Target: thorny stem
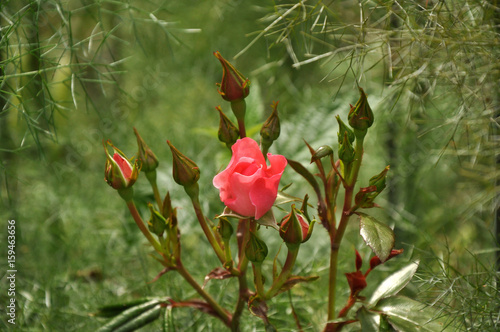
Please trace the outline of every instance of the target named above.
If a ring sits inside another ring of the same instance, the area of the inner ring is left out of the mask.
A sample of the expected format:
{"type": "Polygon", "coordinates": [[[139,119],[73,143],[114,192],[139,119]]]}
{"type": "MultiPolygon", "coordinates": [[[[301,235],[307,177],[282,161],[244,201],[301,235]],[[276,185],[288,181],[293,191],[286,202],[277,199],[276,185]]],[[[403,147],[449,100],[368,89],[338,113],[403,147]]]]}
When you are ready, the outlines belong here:
{"type": "Polygon", "coordinates": [[[248,219],[243,219],[239,221],[237,230],[238,248],[238,259],[239,257],[238,265],[238,269],[240,273],[238,276],[239,290],[239,294],[238,299],[235,310],[233,316],[231,327],[231,331],[235,332],[239,331],[239,322],[244,308],[249,298],[248,285],[246,276],[246,272],[248,264],[248,260],[245,255],[244,250],[250,232],[250,228],[255,229],[256,225],[255,223],[248,219]]]}
{"type": "Polygon", "coordinates": [[[134,200],[127,200],[126,203],[133,218],[139,228],[143,234],[158,253],[163,257],[164,257],[164,253],[162,247],[158,241],[154,239],[152,235],[148,230],[145,225],[133,201],[134,200]]]}
{"type": "Polygon", "coordinates": [[[217,313],[219,317],[228,327],[232,325],[232,318],[230,314],[224,309],[206,292],[202,288],[194,279],[191,275],[185,268],[179,259],[177,263],[176,269],[179,273],[196,291],[200,296],[204,298],[211,307],[217,313]]]}
{"type": "MultiPolygon", "coordinates": [[[[328,308],[328,321],[331,321],[335,319],[336,281],[338,262],[338,255],[342,239],[352,213],[351,212],[354,187],[358,176],[363,154],[363,141],[367,131],[361,132],[355,130],[356,138],[355,158],[349,170],[346,169],[344,176],[345,181],[343,182],[345,190],[344,204],[340,221],[337,230],[330,230],[331,242],[330,271],[329,277],[328,308]]],[[[328,323],[324,331],[334,331],[336,325],[333,323],[328,323]]]]}

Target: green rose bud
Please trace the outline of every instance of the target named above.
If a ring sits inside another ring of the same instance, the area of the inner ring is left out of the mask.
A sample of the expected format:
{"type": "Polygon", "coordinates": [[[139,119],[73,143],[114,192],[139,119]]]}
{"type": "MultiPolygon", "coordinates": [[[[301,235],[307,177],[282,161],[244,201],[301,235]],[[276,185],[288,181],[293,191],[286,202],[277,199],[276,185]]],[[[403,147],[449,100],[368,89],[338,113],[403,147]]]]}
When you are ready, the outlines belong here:
{"type": "Polygon", "coordinates": [[[322,145],[324,146],[320,146],[313,154],[311,158],[311,163],[312,163],[322,158],[333,154],[333,150],[330,146],[326,145],[322,145]]]}
{"type": "Polygon", "coordinates": [[[264,261],[268,254],[268,250],[267,246],[264,241],[258,238],[256,234],[250,231],[250,237],[246,245],[245,250],[245,254],[248,260],[254,263],[260,263],[264,261]]]}
{"type": "Polygon", "coordinates": [[[339,144],[341,144],[343,142],[345,133],[347,133],[348,137],[348,139],[352,145],[355,139],[355,135],[353,131],[341,120],[339,114],[338,116],[337,114],[336,119],[339,125],[338,140],[339,144]]]}
{"type": "Polygon", "coordinates": [[[228,241],[234,232],[233,226],[231,224],[227,219],[228,218],[220,217],[219,219],[219,223],[217,229],[217,230],[221,236],[221,238],[227,241],[228,241]]]}
{"type": "Polygon", "coordinates": [[[348,164],[352,162],[353,161],[355,156],[355,152],[354,148],[349,140],[347,132],[344,132],[344,138],[341,144],[340,143],[338,154],[339,152],[339,158],[344,164],[348,164]]]}
{"type": "Polygon", "coordinates": [[[189,187],[197,183],[199,179],[200,175],[200,171],[197,165],[190,159],[184,155],[179,151],[168,141],[167,142],[172,152],[173,160],[173,178],[176,183],[185,187],[189,187]]]}
{"type": "Polygon", "coordinates": [[[160,237],[162,236],[167,227],[167,222],[165,218],[157,211],[156,211],[151,203],[148,203],[148,207],[151,213],[151,216],[148,222],[148,227],[150,231],[160,237]]]}
{"type": "Polygon", "coordinates": [[[228,148],[230,148],[236,142],[239,137],[239,131],[237,126],[233,124],[233,123],[222,111],[221,107],[217,106],[216,108],[220,115],[220,120],[219,124],[218,137],[221,142],[225,143],[228,148]]]}
{"type": "Polygon", "coordinates": [[[349,125],[353,128],[358,130],[365,131],[370,127],[371,127],[374,121],[374,116],[372,111],[368,103],[366,95],[363,90],[364,89],[359,88],[360,93],[360,97],[355,106],[351,107],[350,111],[348,115],[348,119],[349,125]]]}
{"type": "Polygon", "coordinates": [[[139,150],[137,155],[137,159],[141,161],[142,165],[141,170],[147,173],[150,172],[155,171],[159,164],[159,162],[157,158],[153,152],[145,142],[139,134],[135,127],[133,128],[136,136],[139,150]]]}

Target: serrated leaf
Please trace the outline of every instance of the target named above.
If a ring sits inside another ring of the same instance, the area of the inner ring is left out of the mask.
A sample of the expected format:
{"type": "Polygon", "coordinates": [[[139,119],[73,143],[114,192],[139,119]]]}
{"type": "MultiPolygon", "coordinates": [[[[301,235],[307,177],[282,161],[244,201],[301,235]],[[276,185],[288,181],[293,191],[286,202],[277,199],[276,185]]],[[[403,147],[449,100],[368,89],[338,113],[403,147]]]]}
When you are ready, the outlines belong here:
{"type": "Polygon", "coordinates": [[[452,328],[446,325],[444,319],[438,317],[438,312],[433,308],[412,299],[402,296],[395,296],[386,298],[380,300],[374,310],[380,311],[387,316],[387,319],[392,326],[398,331],[411,332],[415,331],[422,332],[430,332],[447,331],[451,332],[452,328]]]}
{"type": "Polygon", "coordinates": [[[162,302],[160,299],[155,299],[129,308],[121,313],[111,320],[106,324],[100,328],[97,332],[109,332],[114,331],[140,316],[144,313],[157,306],[162,302]]]}
{"type": "Polygon", "coordinates": [[[386,225],[380,222],[374,218],[370,216],[363,213],[358,213],[360,220],[360,234],[363,238],[365,242],[381,260],[381,262],[385,262],[389,256],[394,246],[395,238],[393,230],[386,225]]]}
{"type": "Polygon", "coordinates": [[[396,295],[398,293],[407,285],[414,275],[417,270],[419,265],[419,260],[404,267],[398,271],[392,274],[380,283],[380,284],[377,288],[373,293],[369,301],[369,303],[373,305],[380,299],[396,295]]]}
{"type": "Polygon", "coordinates": [[[356,316],[359,321],[360,321],[361,327],[361,331],[364,332],[373,332],[380,331],[380,329],[381,315],[368,310],[364,307],[362,307],[357,311],[356,316]]]}

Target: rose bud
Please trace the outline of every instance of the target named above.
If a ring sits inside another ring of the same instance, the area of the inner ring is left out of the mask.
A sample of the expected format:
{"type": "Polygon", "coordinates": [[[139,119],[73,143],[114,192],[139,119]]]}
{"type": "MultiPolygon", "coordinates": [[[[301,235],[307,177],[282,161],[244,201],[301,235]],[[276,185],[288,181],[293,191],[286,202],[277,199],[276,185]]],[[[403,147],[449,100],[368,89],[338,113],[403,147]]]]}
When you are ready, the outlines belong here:
{"type": "Polygon", "coordinates": [[[383,191],[383,190],[386,186],[386,175],[390,168],[390,166],[387,166],[381,173],[377,175],[370,178],[369,183],[370,186],[376,186],[376,190],[378,194],[379,193],[383,191]]]}
{"type": "Polygon", "coordinates": [[[363,208],[371,208],[375,206],[374,200],[377,196],[378,194],[376,191],[376,186],[370,186],[368,187],[360,188],[359,192],[356,194],[355,199],[355,203],[358,207],[363,208]]]}
{"type": "Polygon", "coordinates": [[[291,213],[284,217],[281,222],[280,227],[279,233],[284,242],[288,244],[295,245],[305,242],[311,237],[312,231],[314,223],[309,224],[305,219],[305,217],[292,204],[292,209],[291,213]]]}
{"type": "Polygon", "coordinates": [[[176,183],[185,187],[189,187],[197,183],[199,179],[200,175],[200,171],[197,165],[190,159],[184,155],[171,144],[170,141],[167,141],[172,153],[173,159],[173,178],[176,183]]]}
{"type": "Polygon", "coordinates": [[[107,157],[105,167],[105,179],[108,184],[115,189],[119,190],[129,188],[134,184],[138,177],[140,167],[137,159],[132,166],[130,162],[121,151],[114,146],[110,141],[107,141],[104,146],[107,157]],[[111,155],[107,148],[106,144],[112,147],[114,151],[111,155]]]}
{"type": "Polygon", "coordinates": [[[368,103],[366,95],[361,87],[359,88],[360,93],[360,97],[355,106],[351,107],[350,111],[348,115],[348,119],[349,125],[353,128],[358,130],[365,131],[370,127],[371,127],[374,121],[374,116],[372,111],[368,103]]]}
{"type": "Polygon", "coordinates": [[[355,139],[355,135],[353,131],[345,125],[345,124],[340,118],[338,114],[336,117],[336,118],[339,125],[338,140],[339,144],[343,144],[341,143],[343,142],[345,133],[347,133],[348,139],[352,145],[355,139]]]}
{"type": "Polygon", "coordinates": [[[270,166],[267,165],[263,155],[256,141],[250,138],[246,137],[237,141],[232,147],[232,157],[229,164],[226,169],[215,176],[213,180],[213,184],[220,192],[220,199],[231,210],[243,216],[259,219],[272,208],[277,196],[279,182],[287,163],[285,156],[277,155],[267,154],[270,166]]]}
{"type": "Polygon", "coordinates": [[[164,231],[166,230],[167,226],[167,220],[157,211],[156,211],[151,203],[148,203],[148,207],[151,213],[151,216],[148,222],[148,227],[150,231],[160,237],[161,237],[164,231]]]}
{"type": "Polygon", "coordinates": [[[350,141],[349,140],[347,132],[344,132],[344,138],[342,142],[339,147],[338,154],[339,152],[339,158],[344,164],[348,164],[352,162],[354,159],[355,155],[355,151],[350,141]]]}
{"type": "Polygon", "coordinates": [[[327,156],[333,155],[333,150],[330,146],[326,145],[322,145],[324,146],[320,146],[313,154],[311,158],[311,163],[312,163],[318,160],[327,156]]]}
{"type": "Polygon", "coordinates": [[[250,262],[256,263],[260,263],[264,261],[268,254],[268,250],[267,246],[265,242],[258,238],[256,234],[250,231],[250,237],[246,245],[245,250],[245,254],[247,258],[250,262]]]}
{"type": "Polygon", "coordinates": [[[277,107],[279,102],[273,102],[271,106],[273,110],[271,114],[265,122],[262,127],[260,132],[261,138],[261,143],[263,147],[263,151],[267,151],[274,141],[279,137],[280,133],[280,121],[278,115],[277,107]]]}
{"type": "Polygon", "coordinates": [[[220,88],[218,91],[224,100],[232,102],[243,99],[248,96],[249,92],[250,81],[243,76],[233,65],[223,58],[221,54],[218,51],[213,53],[219,60],[221,62],[223,69],[223,74],[221,83],[217,84],[220,88]]]}
{"type": "Polygon", "coordinates": [[[233,226],[231,224],[225,217],[220,217],[219,219],[219,223],[217,227],[217,230],[221,236],[221,238],[227,241],[230,239],[234,232],[233,226]]]}
{"type": "Polygon", "coordinates": [[[228,148],[230,148],[236,142],[239,137],[239,131],[237,126],[233,124],[233,123],[222,111],[221,107],[217,106],[216,108],[220,115],[220,120],[219,124],[218,137],[221,142],[225,143],[228,148]]]}
{"type": "Polygon", "coordinates": [[[141,170],[146,173],[150,172],[155,171],[159,164],[159,162],[157,158],[153,152],[145,142],[139,134],[134,126],[134,132],[136,136],[139,150],[138,151],[137,158],[142,162],[141,170]]]}

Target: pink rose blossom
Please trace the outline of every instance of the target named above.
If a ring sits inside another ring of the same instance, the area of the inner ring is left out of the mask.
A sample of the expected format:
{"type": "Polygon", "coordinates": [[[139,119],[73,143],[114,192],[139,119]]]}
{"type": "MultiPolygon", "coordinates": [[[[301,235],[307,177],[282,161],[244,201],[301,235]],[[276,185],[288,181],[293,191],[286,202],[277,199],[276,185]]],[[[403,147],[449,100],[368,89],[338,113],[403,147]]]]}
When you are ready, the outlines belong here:
{"type": "Polygon", "coordinates": [[[250,138],[245,137],[237,141],[232,147],[233,154],[230,163],[226,169],[214,177],[213,182],[214,186],[220,190],[220,197],[222,202],[231,210],[241,215],[260,219],[264,214],[270,210],[276,200],[279,182],[287,163],[285,156],[277,155],[267,154],[270,166],[267,165],[264,157],[256,141],[250,138]]]}

